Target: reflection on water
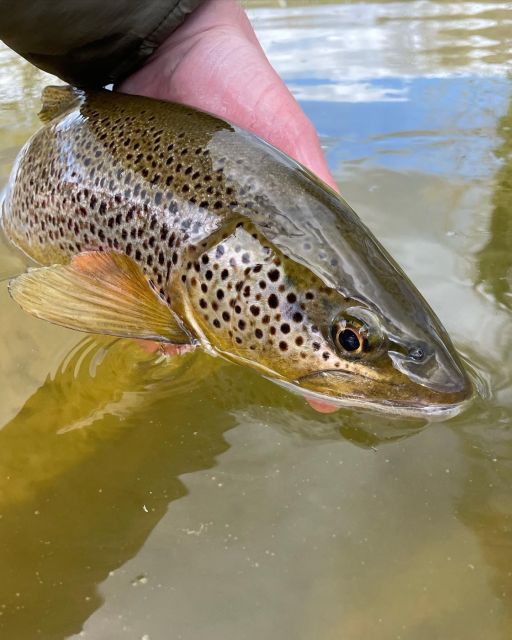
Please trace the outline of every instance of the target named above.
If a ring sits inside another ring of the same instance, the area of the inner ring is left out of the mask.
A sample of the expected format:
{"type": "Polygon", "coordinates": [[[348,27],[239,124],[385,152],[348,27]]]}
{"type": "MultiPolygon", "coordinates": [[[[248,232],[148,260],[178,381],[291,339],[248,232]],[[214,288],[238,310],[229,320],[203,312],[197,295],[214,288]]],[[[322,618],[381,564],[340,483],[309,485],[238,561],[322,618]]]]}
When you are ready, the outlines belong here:
{"type": "Polygon", "coordinates": [[[496,176],[492,202],[493,206],[488,232],[488,241],[478,254],[479,262],[479,276],[476,284],[482,284],[485,290],[489,290],[496,302],[512,309],[512,162],[512,104],[506,115],[499,121],[498,132],[503,142],[496,150],[497,157],[503,162],[496,176]]]}
{"type": "MultiPolygon", "coordinates": [[[[510,181],[511,97],[509,80],[512,10],[508,2],[300,2],[246,2],[265,49],[315,123],[345,196],[411,275],[438,312],[457,345],[491,391],[465,413],[444,424],[426,424],[344,412],[328,416],[316,415],[298,398],[251,373],[198,353],[162,362],[129,341],[86,338],[25,316],[8,298],[5,281],[0,283],[3,330],[0,340],[0,635],[10,638],[186,638],[216,640],[236,638],[356,640],[509,639],[512,626],[512,370],[510,181]]],[[[17,149],[37,126],[38,94],[48,79],[3,48],[0,52],[0,177],[5,180],[17,149]]],[[[8,247],[0,244],[0,282],[27,265],[8,247]]]]}

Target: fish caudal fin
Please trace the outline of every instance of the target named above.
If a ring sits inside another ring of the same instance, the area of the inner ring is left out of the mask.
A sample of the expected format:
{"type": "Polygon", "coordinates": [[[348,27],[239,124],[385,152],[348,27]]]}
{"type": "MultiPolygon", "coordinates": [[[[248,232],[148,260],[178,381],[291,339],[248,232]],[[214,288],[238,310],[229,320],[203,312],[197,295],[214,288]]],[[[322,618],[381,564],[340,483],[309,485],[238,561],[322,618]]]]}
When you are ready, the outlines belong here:
{"type": "Polygon", "coordinates": [[[33,269],[9,282],[9,294],[26,312],[55,324],[86,332],[150,340],[178,344],[190,344],[190,337],[168,305],[160,298],[135,262],[126,255],[114,251],[102,252],[85,252],[74,256],[69,264],[33,269]]]}
{"type": "Polygon", "coordinates": [[[38,115],[41,121],[48,122],[57,116],[71,108],[76,104],[81,95],[80,91],[68,85],[60,86],[48,86],[44,88],[41,95],[42,107],[38,115]]]}

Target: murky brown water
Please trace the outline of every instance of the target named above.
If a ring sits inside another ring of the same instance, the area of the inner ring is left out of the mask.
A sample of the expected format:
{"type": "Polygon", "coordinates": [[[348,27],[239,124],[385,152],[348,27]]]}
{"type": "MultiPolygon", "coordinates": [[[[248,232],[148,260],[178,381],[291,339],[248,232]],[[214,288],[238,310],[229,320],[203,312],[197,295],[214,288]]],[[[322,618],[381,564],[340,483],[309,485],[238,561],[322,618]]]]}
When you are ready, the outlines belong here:
{"type": "MultiPolygon", "coordinates": [[[[87,338],[25,316],[8,298],[5,281],[1,283],[0,394],[0,637],[19,640],[38,638],[246,640],[361,640],[505,640],[512,636],[512,132],[511,83],[512,9],[509,2],[353,2],[339,4],[282,2],[250,3],[250,15],[269,55],[319,129],[330,163],[347,198],[421,288],[490,391],[461,416],[442,424],[407,422],[346,412],[320,417],[295,397],[249,372],[196,353],[176,362],[160,362],[125,341],[87,338]]],[[[0,177],[4,182],[18,148],[37,126],[38,94],[49,79],[2,48],[0,52],[0,177]]],[[[3,245],[0,249],[0,276],[4,278],[25,268],[22,259],[3,245]]]]}

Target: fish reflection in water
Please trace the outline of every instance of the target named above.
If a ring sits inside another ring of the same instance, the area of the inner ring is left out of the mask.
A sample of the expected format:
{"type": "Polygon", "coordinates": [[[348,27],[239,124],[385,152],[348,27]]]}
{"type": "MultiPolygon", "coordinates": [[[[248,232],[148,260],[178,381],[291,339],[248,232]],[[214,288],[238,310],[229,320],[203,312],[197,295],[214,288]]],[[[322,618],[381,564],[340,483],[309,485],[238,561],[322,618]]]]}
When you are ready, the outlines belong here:
{"type": "Polygon", "coordinates": [[[150,532],[165,513],[169,502],[187,494],[179,475],[215,465],[215,457],[227,448],[222,433],[235,425],[228,415],[217,415],[209,404],[198,402],[196,381],[207,374],[207,365],[198,363],[194,355],[159,362],[131,342],[85,339],[69,354],[54,377],[49,378],[25,403],[16,416],[0,430],[0,475],[3,480],[0,491],[0,566],[4,567],[0,587],[0,601],[4,607],[0,622],[0,635],[13,638],[62,637],[79,631],[84,620],[101,604],[95,586],[137,552],[150,532]],[[189,420],[191,402],[194,406],[194,420],[189,420]]]}
{"type": "MultiPolygon", "coordinates": [[[[406,428],[400,435],[390,419],[388,433],[378,417],[354,415],[340,426],[339,417],[316,415],[299,400],[255,375],[249,383],[238,375],[238,367],[215,360],[197,352],[178,357],[166,358],[149,354],[133,341],[85,338],[63,360],[57,371],[28,399],[15,417],[0,430],[0,477],[9,479],[0,486],[0,566],[6,566],[0,586],[0,601],[6,606],[0,620],[0,631],[15,637],[36,637],[38,629],[49,636],[77,632],[86,618],[102,603],[95,586],[135,554],[166,511],[169,503],[188,493],[179,476],[216,465],[217,456],[228,448],[224,434],[245,419],[289,433],[292,428],[302,439],[339,439],[344,424],[356,444],[376,446],[381,442],[407,435],[406,428]],[[365,443],[363,433],[367,431],[369,440],[365,443]],[[380,428],[381,440],[374,434],[380,428]]],[[[418,420],[412,428],[418,430],[418,420]]]]}

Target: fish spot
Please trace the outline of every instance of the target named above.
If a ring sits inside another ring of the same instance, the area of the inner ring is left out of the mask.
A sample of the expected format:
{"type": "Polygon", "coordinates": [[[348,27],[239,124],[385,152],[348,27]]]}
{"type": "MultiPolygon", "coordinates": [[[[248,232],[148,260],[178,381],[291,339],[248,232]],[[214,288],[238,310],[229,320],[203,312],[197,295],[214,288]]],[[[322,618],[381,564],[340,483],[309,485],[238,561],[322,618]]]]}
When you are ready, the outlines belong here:
{"type": "Polygon", "coordinates": [[[279,303],[277,296],[273,293],[268,297],[268,304],[270,308],[274,309],[278,307],[279,303]]]}
{"type": "Polygon", "coordinates": [[[278,269],[273,269],[268,272],[268,276],[271,282],[275,282],[279,279],[280,273],[278,269]]]}
{"type": "Polygon", "coordinates": [[[255,334],[256,338],[261,339],[263,338],[263,331],[261,329],[257,328],[255,331],[255,334]]]}
{"type": "Polygon", "coordinates": [[[299,312],[295,312],[292,317],[294,321],[298,323],[302,321],[303,319],[303,315],[299,312]]]}
{"type": "Polygon", "coordinates": [[[287,323],[283,323],[280,328],[282,333],[287,334],[290,332],[290,325],[287,323]]]}

